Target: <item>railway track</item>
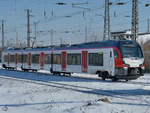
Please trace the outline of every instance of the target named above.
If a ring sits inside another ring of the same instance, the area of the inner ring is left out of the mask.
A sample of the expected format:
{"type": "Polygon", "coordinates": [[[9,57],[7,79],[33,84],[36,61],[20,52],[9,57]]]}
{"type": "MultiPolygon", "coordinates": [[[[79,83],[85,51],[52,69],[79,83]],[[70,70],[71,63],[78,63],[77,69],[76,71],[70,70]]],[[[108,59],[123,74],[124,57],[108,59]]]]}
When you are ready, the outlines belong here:
{"type": "MultiPolygon", "coordinates": [[[[5,79],[17,81],[22,81],[24,82],[37,84],[42,85],[54,87],[63,89],[68,90],[74,91],[78,92],[83,93],[94,95],[100,95],[112,97],[124,99],[126,100],[137,101],[137,98],[130,97],[129,98],[130,94],[125,92],[125,93],[117,91],[118,92],[111,90],[103,90],[103,88],[94,88],[90,87],[82,86],[66,83],[55,82],[52,80],[51,79],[52,76],[47,76],[47,74],[44,76],[40,74],[35,74],[34,76],[36,77],[27,77],[31,75],[28,75],[24,77],[23,78],[20,74],[20,73],[24,73],[19,71],[18,73],[20,76],[16,76],[10,75],[10,73],[7,74],[9,75],[1,75],[0,78],[5,79]],[[47,77],[46,79],[42,79],[45,77],[47,77]]],[[[76,81],[80,80],[84,82],[91,81],[96,81],[98,82],[97,78],[96,80],[94,79],[95,80],[91,79],[93,80],[87,78],[83,79],[85,78],[68,78],[71,79],[76,79],[76,81]]],[[[25,72],[25,74],[30,74],[29,72],[25,72]]]]}

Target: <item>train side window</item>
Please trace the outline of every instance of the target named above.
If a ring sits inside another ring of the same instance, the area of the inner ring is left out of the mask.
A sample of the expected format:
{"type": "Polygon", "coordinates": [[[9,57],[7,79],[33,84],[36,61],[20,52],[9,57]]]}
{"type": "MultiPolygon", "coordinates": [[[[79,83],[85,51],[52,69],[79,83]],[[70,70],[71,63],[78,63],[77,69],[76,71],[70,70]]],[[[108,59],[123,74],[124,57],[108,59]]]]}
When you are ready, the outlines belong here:
{"type": "Polygon", "coordinates": [[[94,66],[103,66],[103,53],[89,53],[88,58],[89,56],[89,65],[94,66]]]}
{"type": "Polygon", "coordinates": [[[15,56],[14,55],[10,55],[10,62],[14,62],[15,60],[15,56]]]}
{"type": "Polygon", "coordinates": [[[39,63],[39,61],[40,55],[38,54],[33,54],[32,57],[32,63],[39,63]]]}
{"type": "Polygon", "coordinates": [[[22,55],[18,54],[18,63],[22,63],[22,55]]]}
{"type": "Polygon", "coordinates": [[[53,64],[61,64],[61,54],[54,54],[53,57],[53,64]]]}
{"type": "Polygon", "coordinates": [[[114,57],[116,58],[120,57],[119,56],[116,50],[113,50],[114,53],[114,57]]]}
{"type": "Polygon", "coordinates": [[[8,62],[8,55],[5,55],[4,58],[4,62],[8,62]]]}
{"type": "Polygon", "coordinates": [[[22,63],[27,63],[28,56],[24,54],[22,56],[22,63]]]}
{"type": "Polygon", "coordinates": [[[67,64],[70,65],[81,65],[81,54],[68,54],[67,57],[67,64]]]}

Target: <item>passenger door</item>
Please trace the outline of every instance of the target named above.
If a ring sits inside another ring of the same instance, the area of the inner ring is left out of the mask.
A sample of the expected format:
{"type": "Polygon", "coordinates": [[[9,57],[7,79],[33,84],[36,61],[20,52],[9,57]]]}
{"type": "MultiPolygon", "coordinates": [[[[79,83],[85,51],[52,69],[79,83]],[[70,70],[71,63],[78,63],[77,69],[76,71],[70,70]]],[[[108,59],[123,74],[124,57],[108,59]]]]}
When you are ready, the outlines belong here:
{"type": "Polygon", "coordinates": [[[66,52],[62,52],[61,55],[62,53],[61,57],[62,55],[61,60],[61,65],[62,71],[66,71],[66,52]]]}
{"type": "Polygon", "coordinates": [[[28,68],[31,68],[31,53],[28,53],[28,68]]]}
{"type": "Polygon", "coordinates": [[[82,51],[82,72],[87,72],[88,70],[88,51],[82,51]]]}
{"type": "Polygon", "coordinates": [[[10,64],[10,54],[8,52],[8,67],[10,64]]]}
{"type": "Polygon", "coordinates": [[[18,55],[19,54],[15,53],[15,66],[17,66],[18,62],[18,55]]]}
{"type": "Polygon", "coordinates": [[[44,69],[44,65],[45,61],[44,63],[45,57],[45,56],[44,52],[41,52],[40,55],[40,65],[41,69],[44,69]]]}

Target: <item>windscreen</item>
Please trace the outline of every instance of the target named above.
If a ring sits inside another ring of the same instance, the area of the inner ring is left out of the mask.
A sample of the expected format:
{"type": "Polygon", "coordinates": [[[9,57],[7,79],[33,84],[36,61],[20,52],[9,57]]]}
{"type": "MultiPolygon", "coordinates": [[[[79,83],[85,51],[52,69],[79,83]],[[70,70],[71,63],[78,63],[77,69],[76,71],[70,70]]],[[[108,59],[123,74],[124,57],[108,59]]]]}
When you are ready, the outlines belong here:
{"type": "Polygon", "coordinates": [[[124,58],[135,57],[142,58],[143,56],[143,55],[142,51],[140,47],[135,45],[123,45],[121,46],[122,56],[124,58]]]}

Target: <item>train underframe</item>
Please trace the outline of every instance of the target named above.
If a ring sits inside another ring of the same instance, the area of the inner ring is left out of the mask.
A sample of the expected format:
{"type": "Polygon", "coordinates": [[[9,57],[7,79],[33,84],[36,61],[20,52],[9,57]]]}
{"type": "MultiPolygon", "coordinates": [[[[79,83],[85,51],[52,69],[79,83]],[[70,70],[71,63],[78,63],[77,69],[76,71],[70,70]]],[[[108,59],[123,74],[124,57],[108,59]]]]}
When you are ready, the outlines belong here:
{"type": "Polygon", "coordinates": [[[97,72],[98,76],[102,78],[104,80],[108,78],[114,80],[112,81],[116,81],[120,79],[123,79],[127,81],[129,80],[133,80],[139,78],[140,76],[144,76],[144,71],[145,73],[144,69],[143,69],[140,67],[118,67],[120,68],[115,68],[115,76],[108,75],[110,74],[106,71],[100,72],[101,71],[97,72]]]}

